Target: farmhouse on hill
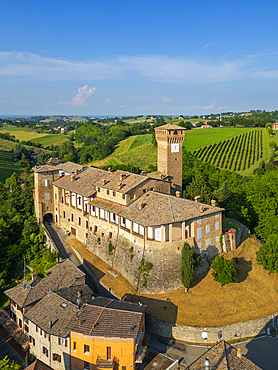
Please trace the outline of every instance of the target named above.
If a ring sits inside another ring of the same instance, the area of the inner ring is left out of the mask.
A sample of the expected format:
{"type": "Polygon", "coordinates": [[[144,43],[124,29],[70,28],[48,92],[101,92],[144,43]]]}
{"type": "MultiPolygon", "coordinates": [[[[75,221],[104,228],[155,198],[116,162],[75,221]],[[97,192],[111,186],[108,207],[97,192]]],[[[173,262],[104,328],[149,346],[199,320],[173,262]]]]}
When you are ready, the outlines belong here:
{"type": "Polygon", "coordinates": [[[211,205],[199,203],[198,196],[194,201],[181,198],[182,188],[182,145],[185,135],[185,128],[166,123],[166,125],[155,128],[158,154],[157,172],[148,174],[143,170],[140,175],[124,171],[112,172],[68,162],[57,166],[47,165],[34,167],[34,195],[36,215],[38,222],[43,222],[44,218],[50,214],[57,226],[67,229],[92,252],[112,266],[131,282],[134,287],[151,292],[164,292],[181,287],[180,272],[181,251],[185,240],[205,257],[216,255],[223,251],[220,241],[220,235],[222,231],[222,217],[223,209],[217,207],[214,200],[211,205]]]}

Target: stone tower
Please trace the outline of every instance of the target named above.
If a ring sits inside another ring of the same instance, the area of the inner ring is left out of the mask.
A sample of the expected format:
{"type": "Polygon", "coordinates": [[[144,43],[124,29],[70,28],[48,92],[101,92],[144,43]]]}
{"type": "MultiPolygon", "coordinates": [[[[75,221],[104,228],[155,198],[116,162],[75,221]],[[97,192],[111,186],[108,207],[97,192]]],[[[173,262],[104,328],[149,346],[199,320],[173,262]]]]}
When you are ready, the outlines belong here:
{"type": "Polygon", "coordinates": [[[157,144],[157,170],[161,173],[167,176],[170,176],[172,184],[171,189],[171,193],[176,196],[176,191],[182,192],[182,146],[185,136],[185,128],[174,125],[171,123],[169,124],[154,128],[155,129],[157,144]]]}

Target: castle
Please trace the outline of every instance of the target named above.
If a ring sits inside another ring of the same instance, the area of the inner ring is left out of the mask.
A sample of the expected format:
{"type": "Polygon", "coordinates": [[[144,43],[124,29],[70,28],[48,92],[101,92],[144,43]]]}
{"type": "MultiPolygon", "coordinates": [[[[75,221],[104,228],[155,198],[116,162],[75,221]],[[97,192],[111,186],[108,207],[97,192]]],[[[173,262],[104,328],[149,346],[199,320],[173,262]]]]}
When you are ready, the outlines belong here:
{"type": "Polygon", "coordinates": [[[112,172],[90,167],[89,168],[69,162],[55,166],[48,165],[34,167],[34,196],[37,221],[42,222],[47,215],[51,214],[55,224],[68,230],[90,250],[116,269],[136,287],[145,292],[165,292],[181,287],[180,272],[181,248],[186,241],[205,257],[213,256],[223,251],[220,242],[220,235],[222,231],[222,209],[217,207],[215,201],[210,205],[200,203],[197,196],[194,201],[181,198],[182,186],[182,145],[185,135],[185,128],[169,124],[155,128],[158,155],[157,166],[158,171],[148,174],[143,170],[140,175],[123,171],[112,172]]]}

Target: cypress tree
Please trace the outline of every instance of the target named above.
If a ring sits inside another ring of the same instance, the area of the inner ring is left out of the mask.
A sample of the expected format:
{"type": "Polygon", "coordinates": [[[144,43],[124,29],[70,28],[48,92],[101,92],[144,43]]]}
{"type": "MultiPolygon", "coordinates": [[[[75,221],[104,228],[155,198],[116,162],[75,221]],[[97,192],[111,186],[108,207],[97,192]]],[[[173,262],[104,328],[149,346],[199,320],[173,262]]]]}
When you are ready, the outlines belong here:
{"type": "Polygon", "coordinates": [[[184,244],[181,255],[181,280],[185,288],[186,293],[192,281],[194,276],[193,261],[193,251],[189,244],[188,243],[184,243],[184,244]]]}

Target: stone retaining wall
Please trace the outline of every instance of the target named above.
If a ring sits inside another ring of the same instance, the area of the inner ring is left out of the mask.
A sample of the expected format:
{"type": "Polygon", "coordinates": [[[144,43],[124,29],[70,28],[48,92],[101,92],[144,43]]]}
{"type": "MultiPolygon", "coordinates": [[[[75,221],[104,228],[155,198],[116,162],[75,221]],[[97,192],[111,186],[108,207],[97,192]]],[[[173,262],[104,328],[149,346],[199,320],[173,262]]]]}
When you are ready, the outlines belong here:
{"type": "Polygon", "coordinates": [[[222,339],[228,341],[261,335],[267,333],[267,326],[271,329],[277,328],[277,319],[278,311],[273,314],[266,317],[228,325],[216,327],[195,327],[165,322],[149,314],[146,315],[146,326],[147,330],[157,335],[164,337],[183,341],[191,343],[214,343],[219,340],[218,335],[221,330],[222,334],[222,339]],[[202,340],[202,333],[207,332],[207,340],[202,340]]]}

